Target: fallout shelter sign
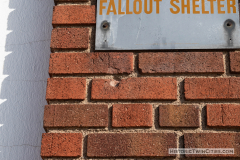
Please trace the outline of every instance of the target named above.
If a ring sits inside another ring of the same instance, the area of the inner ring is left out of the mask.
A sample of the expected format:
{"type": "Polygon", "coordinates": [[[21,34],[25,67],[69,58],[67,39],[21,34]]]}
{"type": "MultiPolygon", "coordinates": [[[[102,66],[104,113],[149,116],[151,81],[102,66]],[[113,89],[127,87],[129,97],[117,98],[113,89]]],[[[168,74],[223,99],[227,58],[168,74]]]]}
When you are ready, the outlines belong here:
{"type": "Polygon", "coordinates": [[[138,50],[181,49],[233,49],[240,48],[240,42],[239,9],[238,0],[97,0],[97,14],[96,33],[95,50],[138,50]]]}

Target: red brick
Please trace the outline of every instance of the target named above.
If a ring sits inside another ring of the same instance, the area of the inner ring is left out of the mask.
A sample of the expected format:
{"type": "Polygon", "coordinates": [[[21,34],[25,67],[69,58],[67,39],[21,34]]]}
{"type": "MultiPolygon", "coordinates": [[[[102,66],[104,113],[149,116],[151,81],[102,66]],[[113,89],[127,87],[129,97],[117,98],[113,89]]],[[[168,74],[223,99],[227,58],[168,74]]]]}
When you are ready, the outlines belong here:
{"type": "Polygon", "coordinates": [[[234,154],[186,154],[186,157],[240,157],[240,134],[238,133],[185,133],[184,136],[184,142],[185,148],[234,148],[234,154]]]}
{"type": "Polygon", "coordinates": [[[44,158],[49,156],[49,157],[53,155],[52,152],[52,147],[51,149],[52,145],[53,140],[52,142],[52,136],[54,135],[50,134],[43,133],[42,135],[41,150],[41,157],[44,158]]]}
{"type": "Polygon", "coordinates": [[[47,105],[46,107],[45,105],[44,114],[44,120],[43,121],[45,129],[46,127],[50,127],[54,126],[54,121],[55,107],[51,106],[52,105],[47,105]]]}
{"type": "Polygon", "coordinates": [[[200,126],[199,117],[199,109],[197,106],[189,105],[161,105],[163,106],[159,106],[159,125],[162,127],[198,127],[200,126]]]}
{"type": "Polygon", "coordinates": [[[42,136],[41,154],[42,158],[53,157],[80,157],[82,152],[82,134],[80,133],[44,133],[42,136]]]}
{"type": "Polygon", "coordinates": [[[215,104],[213,105],[207,105],[207,125],[211,127],[240,127],[240,105],[228,104],[215,104]]]}
{"type": "Polygon", "coordinates": [[[152,115],[153,117],[152,105],[148,104],[115,104],[113,105],[112,118],[112,126],[115,127],[151,127],[152,125],[152,115]]]}
{"type": "Polygon", "coordinates": [[[186,79],[185,80],[185,87],[184,85],[185,91],[185,98],[188,100],[211,100],[215,99],[222,100],[235,100],[240,99],[240,78],[188,78],[186,79]]]}
{"type": "Polygon", "coordinates": [[[87,28],[55,28],[54,30],[53,28],[51,39],[51,48],[56,49],[87,49],[89,45],[89,29],[87,28]]]}
{"type": "Polygon", "coordinates": [[[49,67],[49,73],[52,74],[69,74],[90,73],[101,73],[110,74],[131,73],[133,70],[133,53],[129,53],[101,52],[98,53],[96,52],[92,53],[52,53],[51,55],[49,67]]]}
{"type": "Polygon", "coordinates": [[[52,24],[55,25],[60,25],[64,24],[68,25],[87,24],[94,24],[96,23],[95,14],[95,5],[90,6],[88,5],[64,5],[62,6],[56,6],[54,7],[52,24]]]}
{"type": "Polygon", "coordinates": [[[176,78],[128,78],[126,79],[122,79],[121,81],[117,81],[109,79],[94,79],[92,83],[91,98],[91,99],[96,100],[128,100],[126,99],[133,100],[176,100],[177,98],[177,85],[176,78]]]}
{"type": "Polygon", "coordinates": [[[170,133],[129,133],[121,134],[115,133],[112,133],[108,134],[92,134],[88,135],[87,150],[87,156],[90,157],[106,158],[111,157],[162,157],[177,156],[173,154],[169,155],[168,153],[168,149],[171,148],[176,148],[177,146],[177,139],[176,134],[170,133]]]}
{"type": "Polygon", "coordinates": [[[86,95],[86,79],[84,78],[49,78],[47,84],[47,88],[46,99],[49,100],[70,100],[68,99],[77,100],[81,100],[85,99],[86,95]]]}
{"type": "Polygon", "coordinates": [[[149,52],[151,53],[140,53],[139,56],[139,68],[142,73],[224,73],[223,56],[224,55],[220,52],[163,52],[155,53],[149,52]]]}
{"type": "Polygon", "coordinates": [[[236,73],[240,73],[240,52],[230,52],[230,68],[231,72],[236,73]]]}
{"type": "Polygon", "coordinates": [[[44,127],[58,127],[56,128],[63,127],[107,127],[108,125],[108,106],[106,105],[97,105],[87,104],[85,105],[49,105],[45,107],[44,118],[44,127]],[[50,116],[49,111],[53,111],[50,116]]]}

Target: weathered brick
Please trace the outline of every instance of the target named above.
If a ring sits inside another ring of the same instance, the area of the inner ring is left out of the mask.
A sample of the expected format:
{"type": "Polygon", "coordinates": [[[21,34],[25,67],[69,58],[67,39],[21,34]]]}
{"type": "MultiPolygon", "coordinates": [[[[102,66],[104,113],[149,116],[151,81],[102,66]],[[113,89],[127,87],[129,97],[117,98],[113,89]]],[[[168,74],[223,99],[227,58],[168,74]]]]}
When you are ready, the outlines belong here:
{"type": "Polygon", "coordinates": [[[122,79],[121,81],[117,81],[109,79],[94,79],[92,83],[91,98],[91,99],[96,100],[128,100],[126,99],[133,100],[176,100],[177,98],[177,85],[176,78],[128,78],[126,79],[122,79]]]}
{"type": "Polygon", "coordinates": [[[236,73],[240,73],[240,52],[230,52],[230,68],[231,72],[236,73]]]}
{"type": "Polygon", "coordinates": [[[47,84],[47,88],[46,99],[49,100],[71,100],[69,99],[76,100],[81,100],[85,99],[86,95],[86,79],[84,78],[49,78],[47,84]]]}
{"type": "Polygon", "coordinates": [[[50,127],[54,126],[54,121],[55,107],[54,107],[50,105],[46,105],[44,111],[44,117],[43,121],[45,129],[46,127],[50,127]]]}
{"type": "Polygon", "coordinates": [[[43,133],[42,135],[41,148],[41,156],[42,158],[53,156],[52,150],[53,136],[52,134],[43,133]]]}
{"type": "Polygon", "coordinates": [[[235,100],[240,99],[240,78],[186,78],[184,87],[185,89],[185,98],[188,100],[211,100],[215,99],[222,100],[235,100]]]}
{"type": "Polygon", "coordinates": [[[199,117],[199,109],[197,106],[189,105],[161,105],[163,106],[159,106],[159,125],[162,127],[198,127],[200,126],[199,117]]]}
{"type": "Polygon", "coordinates": [[[42,158],[53,157],[79,157],[81,156],[82,148],[82,134],[80,133],[44,133],[42,136],[41,155],[42,158]]]}
{"type": "Polygon", "coordinates": [[[233,148],[234,150],[234,154],[186,154],[186,157],[240,157],[240,134],[238,133],[185,133],[184,136],[184,142],[185,148],[233,148]]]}
{"type": "Polygon", "coordinates": [[[128,133],[120,134],[116,133],[112,133],[110,134],[92,134],[88,135],[87,150],[87,156],[90,157],[106,158],[109,157],[162,157],[177,156],[173,154],[168,154],[168,149],[171,148],[176,148],[177,146],[177,139],[176,134],[172,133],[128,133]]]}
{"type": "Polygon", "coordinates": [[[223,58],[223,54],[220,52],[163,52],[155,53],[152,52],[148,53],[140,53],[139,56],[139,68],[142,73],[223,73],[224,71],[223,58]]]}
{"type": "Polygon", "coordinates": [[[94,24],[96,23],[95,14],[95,5],[90,6],[88,5],[65,5],[61,6],[55,6],[53,12],[53,17],[52,24],[55,25],[60,25],[64,24],[68,25],[85,24],[94,24]]]}
{"type": "Polygon", "coordinates": [[[87,28],[55,28],[52,30],[51,43],[51,48],[56,49],[87,49],[89,45],[89,29],[87,28]]]}
{"type": "Polygon", "coordinates": [[[214,104],[212,105],[207,105],[207,125],[211,127],[240,127],[240,105],[228,104],[214,104]]]}
{"type": "Polygon", "coordinates": [[[112,126],[115,127],[151,127],[152,125],[152,113],[153,113],[152,109],[152,105],[148,104],[115,104],[113,105],[112,118],[112,126]]]}
{"type": "Polygon", "coordinates": [[[92,53],[52,53],[50,59],[49,70],[49,74],[69,74],[90,73],[99,73],[112,74],[131,73],[133,70],[133,53],[129,53],[101,52],[98,53],[96,52],[92,53]]]}
{"type": "Polygon", "coordinates": [[[87,104],[85,105],[51,105],[45,106],[44,119],[44,126],[45,128],[50,127],[100,127],[107,127],[108,125],[108,106],[106,105],[97,105],[87,104]],[[51,111],[51,114],[48,113],[51,111]]]}

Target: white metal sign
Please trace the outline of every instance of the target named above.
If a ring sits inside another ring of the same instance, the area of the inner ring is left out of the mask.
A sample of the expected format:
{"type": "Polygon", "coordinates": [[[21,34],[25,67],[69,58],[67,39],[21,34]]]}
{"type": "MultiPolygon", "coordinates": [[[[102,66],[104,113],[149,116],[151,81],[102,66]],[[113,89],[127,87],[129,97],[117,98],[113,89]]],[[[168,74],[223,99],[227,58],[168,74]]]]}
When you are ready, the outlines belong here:
{"type": "Polygon", "coordinates": [[[239,14],[239,9],[238,0],[97,0],[97,14],[96,33],[95,50],[146,50],[169,49],[225,49],[240,48],[240,37],[239,14]]]}

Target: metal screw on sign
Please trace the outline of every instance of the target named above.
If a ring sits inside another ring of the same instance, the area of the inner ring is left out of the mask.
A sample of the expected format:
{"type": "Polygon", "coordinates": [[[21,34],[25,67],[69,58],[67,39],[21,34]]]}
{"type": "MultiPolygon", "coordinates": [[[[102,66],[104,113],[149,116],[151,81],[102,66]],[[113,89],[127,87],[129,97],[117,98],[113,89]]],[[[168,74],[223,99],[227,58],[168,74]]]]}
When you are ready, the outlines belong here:
{"type": "Polygon", "coordinates": [[[235,28],[235,22],[233,20],[229,19],[227,20],[226,20],[224,24],[225,28],[230,29],[231,30],[235,28]]]}
{"type": "Polygon", "coordinates": [[[110,28],[110,23],[106,21],[103,21],[101,24],[101,28],[106,31],[107,30],[110,28]]]}
{"type": "Polygon", "coordinates": [[[235,28],[235,22],[233,20],[229,19],[227,19],[224,23],[224,27],[227,32],[228,38],[227,37],[227,42],[229,46],[233,46],[232,36],[233,32],[233,31],[235,28]]]}

